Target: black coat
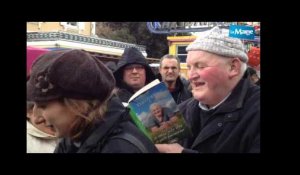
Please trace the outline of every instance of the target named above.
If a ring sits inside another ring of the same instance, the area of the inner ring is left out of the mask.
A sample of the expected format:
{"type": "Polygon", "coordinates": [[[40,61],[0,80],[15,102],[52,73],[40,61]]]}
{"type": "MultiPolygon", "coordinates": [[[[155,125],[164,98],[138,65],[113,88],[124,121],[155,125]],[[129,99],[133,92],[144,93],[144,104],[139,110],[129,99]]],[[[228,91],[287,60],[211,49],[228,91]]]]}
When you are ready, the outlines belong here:
{"type": "Polygon", "coordinates": [[[250,79],[242,79],[234,89],[231,94],[221,105],[211,112],[204,112],[199,106],[199,102],[193,98],[190,99],[179,105],[180,110],[182,111],[188,124],[191,128],[193,136],[183,141],[182,144],[185,148],[183,152],[217,153],[247,153],[251,152],[258,153],[260,152],[260,87],[251,84],[250,79]],[[208,115],[206,119],[204,115],[208,115]]]}
{"type": "Polygon", "coordinates": [[[120,98],[122,102],[126,102],[126,103],[128,102],[130,98],[134,93],[133,89],[126,84],[127,83],[121,82],[119,85],[119,87],[117,91],[117,94],[119,98],[120,98]]]}
{"type": "Polygon", "coordinates": [[[119,97],[112,97],[109,102],[108,109],[106,113],[103,121],[97,123],[89,133],[82,137],[80,142],[76,143],[73,142],[69,139],[62,139],[59,143],[54,153],[141,153],[141,150],[136,146],[124,139],[118,138],[121,134],[128,133],[133,136],[137,139],[141,141],[149,153],[157,153],[158,151],[154,145],[132,122],[129,117],[128,112],[123,106],[120,101],[119,97]]]}
{"type": "Polygon", "coordinates": [[[184,82],[181,78],[178,77],[176,81],[176,85],[175,85],[176,87],[173,93],[172,91],[171,94],[174,99],[177,105],[178,104],[179,104],[192,97],[192,94],[190,90],[188,90],[189,83],[188,81],[184,82]]]}

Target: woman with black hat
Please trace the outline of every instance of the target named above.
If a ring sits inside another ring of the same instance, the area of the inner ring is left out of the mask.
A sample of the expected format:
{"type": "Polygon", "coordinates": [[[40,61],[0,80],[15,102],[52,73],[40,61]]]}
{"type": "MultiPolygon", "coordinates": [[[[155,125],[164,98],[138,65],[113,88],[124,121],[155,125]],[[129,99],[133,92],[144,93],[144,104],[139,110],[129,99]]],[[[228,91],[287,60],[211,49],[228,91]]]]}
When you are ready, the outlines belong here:
{"type": "Polygon", "coordinates": [[[55,149],[54,153],[127,153],[158,152],[153,144],[131,121],[127,109],[124,108],[119,98],[114,95],[113,90],[115,86],[115,80],[112,74],[103,63],[93,57],[88,53],[82,50],[64,50],[60,51],[51,51],[39,57],[33,64],[29,81],[27,83],[27,99],[34,101],[38,109],[42,110],[42,115],[45,119],[47,124],[55,130],[58,137],[63,138],[55,149]]]}

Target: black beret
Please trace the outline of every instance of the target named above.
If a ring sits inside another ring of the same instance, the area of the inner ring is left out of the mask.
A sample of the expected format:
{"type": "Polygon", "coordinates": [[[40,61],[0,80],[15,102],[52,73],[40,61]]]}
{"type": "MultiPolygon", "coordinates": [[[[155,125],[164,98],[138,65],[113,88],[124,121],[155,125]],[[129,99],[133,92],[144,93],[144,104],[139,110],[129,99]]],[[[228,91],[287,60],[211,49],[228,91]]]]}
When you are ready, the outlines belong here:
{"type": "Polygon", "coordinates": [[[102,62],[85,51],[76,49],[72,50],[68,50],[50,51],[42,55],[33,63],[31,71],[30,78],[27,83],[27,100],[35,101],[39,102],[53,100],[64,97],[68,98],[89,100],[96,99],[103,101],[109,97],[115,85],[115,80],[111,72],[102,62]]]}

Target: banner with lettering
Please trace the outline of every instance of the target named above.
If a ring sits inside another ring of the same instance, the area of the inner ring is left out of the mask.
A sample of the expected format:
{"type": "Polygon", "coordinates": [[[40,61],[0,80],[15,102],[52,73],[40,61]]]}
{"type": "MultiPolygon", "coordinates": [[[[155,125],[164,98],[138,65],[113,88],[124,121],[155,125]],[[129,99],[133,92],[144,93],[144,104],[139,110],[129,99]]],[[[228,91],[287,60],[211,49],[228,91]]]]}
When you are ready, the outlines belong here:
{"type": "Polygon", "coordinates": [[[239,38],[241,39],[250,40],[254,40],[255,36],[255,32],[254,27],[250,26],[238,25],[230,25],[229,30],[229,37],[239,38]]]}

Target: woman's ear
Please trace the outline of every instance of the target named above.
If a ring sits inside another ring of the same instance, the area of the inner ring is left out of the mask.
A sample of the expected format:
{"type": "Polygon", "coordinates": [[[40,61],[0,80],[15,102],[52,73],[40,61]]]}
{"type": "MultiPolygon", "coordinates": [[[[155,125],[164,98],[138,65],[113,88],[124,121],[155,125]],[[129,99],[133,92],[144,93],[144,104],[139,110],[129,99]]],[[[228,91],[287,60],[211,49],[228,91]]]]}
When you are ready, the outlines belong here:
{"type": "Polygon", "coordinates": [[[238,76],[240,73],[241,65],[241,61],[237,58],[235,58],[231,60],[229,64],[230,64],[229,77],[232,78],[238,76]]]}

